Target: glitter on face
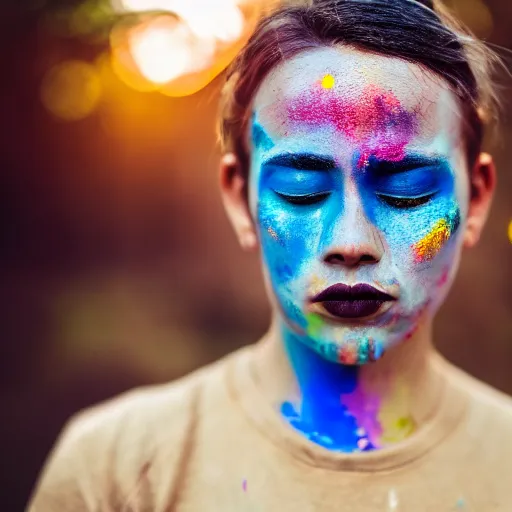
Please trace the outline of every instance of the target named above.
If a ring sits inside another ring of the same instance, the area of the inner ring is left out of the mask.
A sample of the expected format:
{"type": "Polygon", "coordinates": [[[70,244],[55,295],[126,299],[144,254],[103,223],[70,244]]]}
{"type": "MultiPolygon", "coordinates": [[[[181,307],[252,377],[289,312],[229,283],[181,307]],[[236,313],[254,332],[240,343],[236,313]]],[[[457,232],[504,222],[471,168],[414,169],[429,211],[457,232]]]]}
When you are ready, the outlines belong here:
{"type": "Polygon", "coordinates": [[[413,247],[415,254],[415,261],[418,262],[429,261],[433,259],[447,240],[449,239],[450,233],[450,228],[448,222],[444,219],[437,221],[430,232],[418,242],[413,247]]]}
{"type": "Polygon", "coordinates": [[[267,229],[268,232],[272,238],[277,241],[278,240],[278,236],[276,232],[274,231],[272,227],[268,226],[267,229]]]}
{"type": "Polygon", "coordinates": [[[299,383],[300,396],[283,401],[280,412],[284,420],[306,438],[330,450],[347,452],[370,451],[404,439],[416,429],[406,383],[397,383],[390,376],[368,387],[359,373],[360,367],[380,358],[389,349],[415,334],[425,311],[430,315],[439,303],[454,268],[456,243],[445,244],[457,230],[467,187],[453,165],[458,159],[458,142],[452,139],[457,130],[445,117],[455,109],[445,95],[437,97],[429,81],[414,79],[421,70],[405,75],[396,72],[394,60],[358,53],[357,64],[366,69],[364,74],[354,72],[354,61],[341,51],[326,49],[287,60],[263,81],[253,104],[250,206],[259,231],[263,261],[277,307],[287,354],[299,383]],[[370,322],[348,323],[324,316],[311,306],[311,297],[329,286],[336,283],[368,282],[386,290],[395,290],[399,298],[390,310],[370,322]],[[341,265],[327,265],[326,255],[344,247],[365,245],[383,255],[376,261],[348,269],[341,265]],[[425,197],[429,199],[412,206],[406,201],[425,197]]]}
{"type": "Polygon", "coordinates": [[[393,92],[384,90],[373,84],[369,84],[363,90],[359,101],[350,101],[345,98],[335,94],[331,90],[323,88],[315,88],[308,93],[292,100],[288,106],[287,113],[288,119],[293,122],[299,122],[314,126],[327,125],[332,125],[345,136],[353,142],[357,142],[361,147],[357,167],[364,168],[372,156],[382,160],[393,161],[401,161],[405,155],[405,148],[416,131],[417,125],[415,113],[406,111],[393,92]]]}
{"type": "Polygon", "coordinates": [[[359,342],[358,357],[358,364],[365,364],[369,362],[375,360],[375,341],[371,338],[365,338],[359,342]]]}
{"type": "Polygon", "coordinates": [[[335,84],[335,80],[333,76],[330,74],[326,74],[323,78],[321,84],[324,89],[329,89],[333,88],[335,84]]]}
{"type": "Polygon", "coordinates": [[[272,239],[280,245],[284,245],[283,241],[279,236],[275,229],[274,228],[271,224],[271,221],[268,219],[261,219],[261,224],[272,239]]]}
{"type": "Polygon", "coordinates": [[[441,249],[458,227],[460,220],[460,216],[458,209],[446,219],[441,219],[436,222],[429,233],[416,243],[413,246],[415,261],[419,263],[422,262],[430,261],[439,253],[441,249]]]}

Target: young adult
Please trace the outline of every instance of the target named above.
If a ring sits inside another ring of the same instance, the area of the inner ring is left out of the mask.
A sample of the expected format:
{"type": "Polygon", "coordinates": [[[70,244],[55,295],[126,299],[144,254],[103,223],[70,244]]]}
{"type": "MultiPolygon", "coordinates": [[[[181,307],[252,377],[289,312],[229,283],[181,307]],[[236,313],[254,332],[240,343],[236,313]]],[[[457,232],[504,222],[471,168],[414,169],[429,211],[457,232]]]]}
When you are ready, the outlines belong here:
{"type": "Polygon", "coordinates": [[[462,249],[476,244],[486,219],[496,181],[492,157],[481,152],[483,128],[492,111],[491,58],[483,46],[453,21],[439,3],[426,0],[318,0],[306,5],[285,7],[264,19],[231,68],[223,94],[220,127],[222,145],[221,188],[226,210],[243,248],[261,251],[264,274],[273,309],[271,326],[262,340],[176,383],[138,389],[78,415],[65,430],[42,475],[30,507],[33,512],[95,510],[166,511],[383,511],[512,510],[512,400],[451,366],[432,347],[432,321],[455,276],[462,249]]]}

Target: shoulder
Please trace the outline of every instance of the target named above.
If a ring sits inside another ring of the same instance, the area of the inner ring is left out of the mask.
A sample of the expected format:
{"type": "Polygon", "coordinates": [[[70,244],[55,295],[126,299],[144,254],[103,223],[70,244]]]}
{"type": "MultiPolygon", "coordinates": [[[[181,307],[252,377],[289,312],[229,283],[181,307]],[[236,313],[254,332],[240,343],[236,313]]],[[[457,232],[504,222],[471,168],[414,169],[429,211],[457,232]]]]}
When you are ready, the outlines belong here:
{"type": "Polygon", "coordinates": [[[151,431],[151,436],[155,434],[155,419],[158,423],[165,422],[168,434],[172,433],[179,435],[189,421],[193,410],[194,398],[196,391],[200,387],[207,369],[205,368],[186,377],[170,383],[138,387],[99,404],[79,412],[69,421],[63,433],[62,437],[70,442],[89,439],[111,441],[118,443],[126,442],[126,437],[131,439],[135,438],[141,440],[151,431]]]}
{"type": "Polygon", "coordinates": [[[493,409],[496,409],[504,413],[505,417],[512,419],[512,396],[505,393],[478,379],[472,376],[459,368],[455,367],[450,364],[451,369],[453,373],[453,378],[458,385],[468,392],[471,398],[476,404],[493,409]]]}
{"type": "Polygon", "coordinates": [[[481,381],[449,363],[445,362],[452,383],[460,390],[463,395],[467,397],[468,406],[467,411],[467,420],[470,430],[479,431],[485,430],[489,433],[494,432],[496,436],[501,435],[512,440],[512,397],[509,395],[481,381]]]}
{"type": "Polygon", "coordinates": [[[108,510],[112,507],[152,508],[148,501],[168,501],[181,466],[186,460],[197,415],[198,400],[202,389],[219,379],[232,355],[172,383],[140,387],[78,413],[67,423],[49,457],[38,482],[29,510],[33,512],[44,512],[52,510],[108,510]],[[166,483],[163,487],[151,488],[155,479],[166,483]]]}

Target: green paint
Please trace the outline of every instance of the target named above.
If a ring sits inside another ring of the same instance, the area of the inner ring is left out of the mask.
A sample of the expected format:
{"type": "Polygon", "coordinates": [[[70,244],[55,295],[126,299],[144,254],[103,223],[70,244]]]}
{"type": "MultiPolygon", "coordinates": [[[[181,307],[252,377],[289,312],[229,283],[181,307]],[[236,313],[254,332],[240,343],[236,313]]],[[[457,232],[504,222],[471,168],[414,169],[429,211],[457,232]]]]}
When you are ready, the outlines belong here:
{"type": "Polygon", "coordinates": [[[314,337],[319,334],[323,326],[323,320],[321,316],[317,314],[313,313],[309,313],[306,315],[307,325],[307,334],[314,337]]]}

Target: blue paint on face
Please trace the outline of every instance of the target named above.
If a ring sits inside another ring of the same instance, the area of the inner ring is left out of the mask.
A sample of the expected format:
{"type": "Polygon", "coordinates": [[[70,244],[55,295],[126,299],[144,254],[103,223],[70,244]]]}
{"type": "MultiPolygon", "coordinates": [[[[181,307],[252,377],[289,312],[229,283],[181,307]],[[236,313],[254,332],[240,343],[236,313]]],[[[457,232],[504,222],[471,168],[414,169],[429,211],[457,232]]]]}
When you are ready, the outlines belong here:
{"type": "MultiPolygon", "coordinates": [[[[282,403],[281,414],[296,429],[313,442],[331,450],[347,452],[372,450],[376,448],[356,418],[342,402],[342,397],[357,390],[359,367],[339,364],[340,340],[331,336],[337,328],[312,337],[308,329],[308,314],[305,307],[308,292],[303,277],[311,278],[311,271],[336,239],[338,222],[343,216],[347,199],[345,184],[352,173],[365,215],[386,236],[392,252],[406,253],[422,232],[426,231],[454,205],[454,179],[452,170],[445,159],[409,155],[401,162],[380,162],[371,158],[365,169],[342,170],[329,155],[319,155],[306,150],[296,153],[281,153],[261,161],[258,170],[258,214],[263,254],[284,320],[283,336],[290,361],[299,381],[302,398],[300,405],[287,402],[282,403]]],[[[351,341],[359,345],[357,362],[364,365],[370,358],[367,332],[354,330],[351,341]]],[[[374,339],[373,359],[380,359],[387,341],[385,334],[374,339]]],[[[271,140],[267,134],[258,133],[259,140],[271,140]]],[[[276,149],[271,141],[265,145],[276,149]]],[[[394,277],[385,280],[395,282],[394,277]]]]}
{"type": "Polygon", "coordinates": [[[261,126],[256,120],[254,113],[252,119],[252,131],[251,129],[253,147],[265,151],[267,151],[272,148],[273,144],[272,140],[261,126]]]}
{"type": "MultiPolygon", "coordinates": [[[[366,217],[385,235],[391,250],[407,250],[423,236],[425,236],[440,219],[447,218],[451,212],[460,210],[454,199],[454,178],[452,169],[446,159],[411,154],[399,162],[380,162],[375,159],[370,159],[369,165],[356,177],[366,217]]],[[[459,223],[455,221],[452,233],[457,229],[459,223]]]]}
{"type": "Polygon", "coordinates": [[[258,205],[259,224],[262,230],[263,253],[266,259],[273,286],[281,291],[280,302],[286,317],[299,327],[306,328],[307,324],[301,305],[296,301],[297,297],[290,287],[295,279],[303,273],[302,267],[311,257],[310,243],[314,238],[319,238],[325,226],[330,226],[330,219],[340,211],[340,176],[331,159],[305,154],[298,155],[280,155],[262,163],[260,170],[258,205]]]}
{"type": "Polygon", "coordinates": [[[284,330],[283,335],[286,350],[290,361],[298,379],[302,394],[302,402],[300,408],[289,402],[283,402],[281,409],[281,413],[292,426],[313,442],[331,450],[347,452],[371,450],[375,448],[368,439],[363,429],[358,426],[356,419],[342,402],[344,395],[349,395],[357,389],[359,369],[357,366],[345,366],[327,361],[312,351],[301,342],[296,335],[284,330]]]}
{"type": "MultiPolygon", "coordinates": [[[[397,103],[390,106],[407,111],[413,122],[382,123],[364,108],[369,82],[368,73],[354,74],[354,60],[344,61],[339,49],[324,56],[337,71],[336,86],[328,94],[344,96],[338,101],[310,104],[312,116],[303,111],[294,117],[290,104],[300,105],[300,97],[307,97],[325,73],[317,55],[297,57],[297,64],[285,63],[263,82],[254,101],[255,113],[251,129],[250,207],[258,226],[264,263],[276,301],[285,346],[300,388],[299,402],[287,401],[282,404],[281,413],[291,425],[312,441],[330,449],[349,452],[380,447],[378,429],[365,415],[364,397],[373,408],[373,396],[366,398],[359,379],[359,368],[349,364],[364,364],[373,359],[378,359],[392,346],[404,340],[419,324],[419,320],[438,292],[440,278],[453,263],[457,245],[450,242],[432,261],[417,263],[412,246],[430,233],[438,221],[452,216],[459,208],[458,199],[465,200],[463,187],[456,188],[454,165],[461,161],[451,124],[446,123],[448,109],[440,102],[424,111],[423,102],[403,95],[404,83],[395,84],[392,71],[385,73],[378,67],[375,87],[392,90],[397,103]],[[335,283],[365,283],[400,292],[392,308],[376,318],[359,322],[346,322],[317,314],[310,302],[311,294],[335,283]],[[372,248],[376,260],[351,266],[328,264],[327,253],[372,248]],[[349,105],[354,114],[348,122],[345,115],[321,110],[335,104],[349,105]],[[371,430],[376,443],[372,444],[366,436],[371,430]]],[[[422,98],[422,83],[417,83],[414,96],[422,98]]],[[[423,96],[431,98],[430,89],[423,96]]]]}
{"type": "Polygon", "coordinates": [[[378,193],[408,197],[423,196],[443,189],[443,182],[445,177],[451,174],[446,160],[434,157],[426,157],[412,154],[397,162],[380,161],[372,156],[369,160],[369,164],[361,175],[365,180],[364,185],[374,188],[378,193]]]}
{"type": "MultiPolygon", "coordinates": [[[[454,174],[447,160],[439,157],[416,154],[409,154],[400,162],[379,161],[372,156],[365,168],[340,169],[332,155],[318,154],[308,149],[306,138],[300,152],[285,151],[263,159],[255,171],[258,175],[258,214],[264,255],[273,287],[278,297],[286,319],[303,328],[307,326],[304,305],[308,299],[307,292],[308,280],[328,249],[336,244],[344,244],[343,233],[338,230],[344,213],[346,201],[350,199],[346,191],[346,183],[350,178],[355,182],[359,201],[366,217],[375,230],[385,234],[389,252],[402,258],[411,252],[411,246],[428,233],[436,223],[458,208],[454,196],[454,174]]],[[[260,125],[258,138],[272,142],[272,154],[277,148],[260,125]]],[[[376,347],[385,348],[387,342],[372,334],[376,347]]],[[[397,281],[386,272],[379,281],[397,281]]],[[[356,153],[353,162],[360,160],[356,153]]],[[[353,226],[356,234],[359,226],[353,226]]]]}
{"type": "Polygon", "coordinates": [[[329,172],[294,169],[287,167],[264,164],[262,170],[265,181],[265,186],[273,190],[281,199],[290,201],[294,204],[307,204],[308,196],[311,203],[319,201],[320,197],[315,198],[314,195],[328,194],[333,189],[333,182],[332,177],[329,172]],[[305,201],[305,203],[293,203],[300,200],[305,201]]]}
{"type": "MultiPolygon", "coordinates": [[[[296,328],[306,329],[308,324],[304,305],[307,300],[307,280],[327,249],[338,239],[343,243],[337,230],[347,200],[345,182],[353,177],[364,213],[377,230],[385,234],[391,251],[403,254],[409,252],[412,245],[429,231],[438,220],[454,209],[454,177],[448,161],[440,157],[409,154],[400,162],[379,161],[372,156],[364,169],[340,169],[332,155],[315,153],[307,150],[307,140],[303,140],[304,151],[278,153],[261,161],[258,170],[258,213],[264,255],[272,284],[285,318],[296,328]]],[[[275,149],[274,142],[258,123],[254,145],[275,149]]],[[[380,356],[387,342],[373,335],[377,352],[380,356]]],[[[339,345],[339,341],[324,340],[326,344],[339,345]]],[[[336,361],[336,351],[328,351],[332,359],[336,361]]],[[[357,154],[353,158],[354,166],[359,159],[357,154]]],[[[361,341],[369,336],[360,336],[361,341]]]]}

